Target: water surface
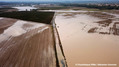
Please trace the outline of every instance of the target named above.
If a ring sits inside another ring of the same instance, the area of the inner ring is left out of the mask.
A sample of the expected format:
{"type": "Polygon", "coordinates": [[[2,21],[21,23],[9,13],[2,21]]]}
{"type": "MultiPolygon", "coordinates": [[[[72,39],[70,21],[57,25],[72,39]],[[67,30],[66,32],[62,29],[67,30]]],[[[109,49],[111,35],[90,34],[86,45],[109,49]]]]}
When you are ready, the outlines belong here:
{"type": "MultiPolygon", "coordinates": [[[[60,37],[63,47],[64,51],[68,64],[69,67],[75,67],[75,64],[93,64],[91,63],[96,64],[115,64],[119,65],[119,36],[111,35],[102,34],[96,33],[88,33],[88,30],[90,30],[90,28],[95,27],[100,27],[96,22],[103,20],[105,19],[99,19],[99,18],[84,14],[78,14],[74,16],[67,16],[65,15],[69,13],[57,13],[57,15],[55,21],[60,37]]],[[[115,66],[113,67],[117,67],[119,66],[115,66]]]]}

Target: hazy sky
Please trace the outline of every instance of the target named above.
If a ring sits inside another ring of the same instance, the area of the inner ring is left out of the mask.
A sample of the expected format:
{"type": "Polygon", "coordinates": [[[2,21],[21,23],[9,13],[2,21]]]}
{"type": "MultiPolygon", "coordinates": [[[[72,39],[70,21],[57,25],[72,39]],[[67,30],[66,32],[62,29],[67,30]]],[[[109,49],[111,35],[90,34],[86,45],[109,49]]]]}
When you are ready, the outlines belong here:
{"type": "Polygon", "coordinates": [[[119,0],[0,0],[1,1],[119,1],[119,0]]]}

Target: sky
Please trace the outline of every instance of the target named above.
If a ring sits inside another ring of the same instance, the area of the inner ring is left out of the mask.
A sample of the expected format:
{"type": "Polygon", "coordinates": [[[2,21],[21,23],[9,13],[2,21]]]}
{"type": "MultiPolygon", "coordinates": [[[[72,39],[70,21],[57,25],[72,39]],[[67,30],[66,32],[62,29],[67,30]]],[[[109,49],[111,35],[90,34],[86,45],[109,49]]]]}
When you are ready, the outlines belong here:
{"type": "Polygon", "coordinates": [[[10,1],[17,2],[15,1],[19,2],[20,1],[20,2],[24,1],[28,2],[32,1],[34,2],[37,1],[35,2],[40,1],[50,1],[48,2],[52,1],[50,2],[55,1],[119,1],[119,0],[1,0],[0,1],[10,1]]]}

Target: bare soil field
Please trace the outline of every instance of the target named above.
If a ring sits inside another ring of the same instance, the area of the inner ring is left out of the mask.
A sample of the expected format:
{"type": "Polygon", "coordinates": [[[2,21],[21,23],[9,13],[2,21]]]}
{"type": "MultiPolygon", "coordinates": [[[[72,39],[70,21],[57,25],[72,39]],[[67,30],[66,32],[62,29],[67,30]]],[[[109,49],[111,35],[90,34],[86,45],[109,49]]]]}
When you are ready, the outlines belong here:
{"type": "Polygon", "coordinates": [[[0,8],[0,12],[8,12],[19,11],[17,9],[11,8],[7,7],[9,8],[0,8]]]}
{"type": "Polygon", "coordinates": [[[5,28],[6,29],[15,23],[17,20],[13,19],[6,18],[2,19],[0,21],[0,34],[4,32],[5,28]]]}
{"type": "Polygon", "coordinates": [[[40,23],[30,22],[18,20],[5,18],[6,19],[0,19],[0,32],[1,30],[0,35],[0,67],[56,67],[56,61],[54,47],[54,40],[52,32],[52,29],[50,25],[40,23]]]}

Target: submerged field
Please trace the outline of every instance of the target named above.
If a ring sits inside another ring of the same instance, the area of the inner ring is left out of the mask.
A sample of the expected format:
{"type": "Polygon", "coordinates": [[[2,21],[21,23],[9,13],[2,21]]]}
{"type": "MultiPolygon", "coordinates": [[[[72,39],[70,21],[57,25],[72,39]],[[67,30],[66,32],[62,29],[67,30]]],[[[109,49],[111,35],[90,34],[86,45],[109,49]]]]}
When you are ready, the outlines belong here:
{"type": "MultiPolygon", "coordinates": [[[[119,41],[119,14],[117,14],[99,11],[88,11],[74,12],[69,11],[65,12],[58,12],[56,13],[56,17],[55,21],[59,34],[64,51],[67,61],[69,67],[86,67],[84,66],[77,65],[80,64],[116,64],[112,67],[118,67],[119,63],[118,64],[119,60],[118,61],[119,57],[119,41]]],[[[110,67],[108,66],[101,66],[104,67],[110,67]]],[[[97,67],[101,67],[99,66],[94,66],[97,67]]],[[[93,66],[89,66],[87,67],[91,67],[93,66]]]]}

